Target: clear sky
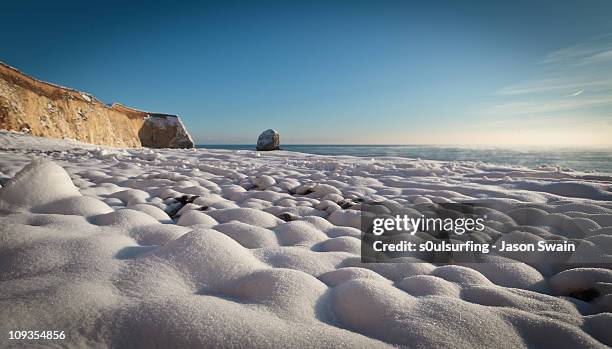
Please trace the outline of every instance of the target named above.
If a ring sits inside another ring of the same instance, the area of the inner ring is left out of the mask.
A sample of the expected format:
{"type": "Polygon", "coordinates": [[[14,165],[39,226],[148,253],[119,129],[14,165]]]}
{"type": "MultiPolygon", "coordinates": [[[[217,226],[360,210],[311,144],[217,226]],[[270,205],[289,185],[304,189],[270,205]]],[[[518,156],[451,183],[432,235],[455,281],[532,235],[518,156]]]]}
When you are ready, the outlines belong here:
{"type": "Polygon", "coordinates": [[[85,1],[72,2],[4,1],[0,8],[0,60],[40,79],[89,92],[105,102],[118,102],[145,110],[180,115],[199,144],[254,143],[261,130],[275,127],[281,134],[281,143],[390,144],[531,144],[612,145],[612,0],[560,0],[552,1],[318,1],[177,2],[85,1]]]}

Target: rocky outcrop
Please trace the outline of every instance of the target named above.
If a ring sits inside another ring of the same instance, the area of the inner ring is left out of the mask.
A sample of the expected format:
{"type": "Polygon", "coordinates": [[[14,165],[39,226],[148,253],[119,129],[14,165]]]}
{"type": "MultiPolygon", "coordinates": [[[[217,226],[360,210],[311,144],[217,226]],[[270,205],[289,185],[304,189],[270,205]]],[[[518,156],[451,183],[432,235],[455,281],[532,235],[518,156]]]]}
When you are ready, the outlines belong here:
{"type": "Polygon", "coordinates": [[[268,129],[260,134],[257,142],[256,149],[259,151],[265,151],[280,150],[280,136],[278,132],[272,129],[268,129]]]}
{"type": "Polygon", "coordinates": [[[149,114],[139,132],[139,136],[142,146],[153,148],[193,148],[194,144],[191,136],[187,133],[186,129],[178,117],[173,115],[155,114],[149,114]]]}
{"type": "Polygon", "coordinates": [[[177,116],[146,112],[127,107],[117,103],[108,106],[89,94],[37,80],[26,75],[11,67],[0,62],[0,129],[23,132],[38,136],[62,139],[72,139],[87,143],[120,147],[190,148],[194,146],[193,140],[180,120],[177,116]]]}

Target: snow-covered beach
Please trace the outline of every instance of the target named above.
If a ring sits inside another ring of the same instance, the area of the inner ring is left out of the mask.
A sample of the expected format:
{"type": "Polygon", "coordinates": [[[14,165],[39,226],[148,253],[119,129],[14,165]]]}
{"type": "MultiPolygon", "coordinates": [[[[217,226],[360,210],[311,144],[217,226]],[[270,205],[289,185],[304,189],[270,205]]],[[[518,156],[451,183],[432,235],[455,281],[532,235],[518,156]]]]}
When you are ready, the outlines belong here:
{"type": "Polygon", "coordinates": [[[612,264],[587,265],[513,262],[491,259],[485,263],[437,265],[411,262],[361,263],[360,201],[390,201],[401,205],[428,202],[484,202],[495,208],[494,221],[515,224],[517,233],[535,240],[544,238],[575,239],[609,259],[612,252],[612,175],[494,165],[475,162],[448,162],[394,158],[358,158],[347,156],[319,156],[284,151],[268,152],[192,149],[168,150],[103,148],[0,131],[0,346],[31,346],[38,341],[11,341],[9,330],[63,330],[67,338],[38,344],[74,347],[157,348],[180,347],[375,347],[400,346],[421,348],[562,347],[602,348],[612,345],[612,264]],[[509,212],[518,210],[542,224],[532,225],[509,212]],[[580,232],[562,227],[580,227],[580,232]]]}

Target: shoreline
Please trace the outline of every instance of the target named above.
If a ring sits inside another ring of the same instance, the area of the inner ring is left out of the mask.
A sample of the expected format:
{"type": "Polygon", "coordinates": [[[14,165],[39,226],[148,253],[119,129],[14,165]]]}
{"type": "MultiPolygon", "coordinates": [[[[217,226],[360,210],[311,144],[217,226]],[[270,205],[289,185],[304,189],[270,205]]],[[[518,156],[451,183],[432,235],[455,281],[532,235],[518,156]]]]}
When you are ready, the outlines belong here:
{"type": "MultiPolygon", "coordinates": [[[[413,160],[424,159],[422,160],[451,162],[455,161],[470,162],[480,162],[494,166],[513,166],[532,169],[557,167],[561,170],[566,171],[581,172],[587,174],[612,174],[612,149],[604,148],[546,148],[526,154],[522,148],[506,147],[485,147],[430,145],[325,145],[314,144],[308,145],[290,144],[283,146],[281,150],[309,154],[331,156],[353,156],[361,158],[399,158],[413,160]],[[491,155],[494,150],[507,152],[501,156],[506,160],[496,159],[496,155],[491,155]],[[565,159],[560,161],[555,160],[550,157],[565,159]],[[599,157],[599,160],[591,160],[595,156],[599,157]],[[459,153],[469,151],[468,154],[459,153]]],[[[210,145],[196,145],[196,149],[251,150],[255,150],[255,146],[240,144],[210,145]]]]}

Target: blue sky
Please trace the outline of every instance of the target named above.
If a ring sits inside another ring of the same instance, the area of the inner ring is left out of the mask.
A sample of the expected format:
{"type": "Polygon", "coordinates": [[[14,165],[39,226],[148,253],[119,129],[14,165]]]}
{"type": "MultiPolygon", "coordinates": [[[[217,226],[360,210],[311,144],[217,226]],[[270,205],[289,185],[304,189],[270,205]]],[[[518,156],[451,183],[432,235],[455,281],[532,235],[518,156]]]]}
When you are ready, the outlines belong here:
{"type": "Polygon", "coordinates": [[[146,110],[180,115],[198,143],[254,143],[260,131],[267,128],[278,129],[283,143],[466,144],[535,144],[612,145],[612,5],[612,1],[581,1],[435,1],[419,2],[397,1],[295,1],[205,2],[174,4],[167,2],[62,2],[44,3],[24,1],[1,4],[0,29],[3,33],[0,60],[34,77],[89,92],[105,102],[118,102],[146,110]]]}

